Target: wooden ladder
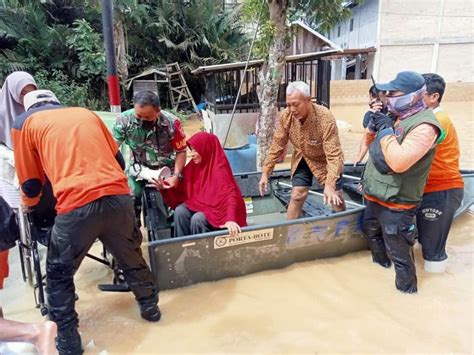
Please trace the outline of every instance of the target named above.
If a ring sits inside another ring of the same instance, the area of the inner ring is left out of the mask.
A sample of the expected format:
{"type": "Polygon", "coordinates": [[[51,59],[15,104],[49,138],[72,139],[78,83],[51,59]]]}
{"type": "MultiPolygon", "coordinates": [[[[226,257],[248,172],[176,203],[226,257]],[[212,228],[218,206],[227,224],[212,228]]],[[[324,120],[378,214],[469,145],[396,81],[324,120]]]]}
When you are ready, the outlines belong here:
{"type": "Polygon", "coordinates": [[[170,91],[170,95],[171,103],[173,107],[176,111],[190,109],[198,112],[197,107],[184,78],[178,63],[176,62],[170,64],[166,64],[167,73],[170,91]]]}

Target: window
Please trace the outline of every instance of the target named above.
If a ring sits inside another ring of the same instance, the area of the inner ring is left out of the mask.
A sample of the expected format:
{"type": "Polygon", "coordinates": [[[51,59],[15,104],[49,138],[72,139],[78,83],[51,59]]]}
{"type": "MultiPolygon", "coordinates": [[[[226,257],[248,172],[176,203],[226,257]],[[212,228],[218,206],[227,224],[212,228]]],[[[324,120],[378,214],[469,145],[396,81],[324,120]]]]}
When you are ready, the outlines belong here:
{"type": "Polygon", "coordinates": [[[340,37],[341,33],[341,26],[338,26],[338,33],[337,31],[338,35],[336,36],[340,37]]]}
{"type": "Polygon", "coordinates": [[[353,29],[354,19],[352,18],[351,17],[350,24],[350,30],[352,33],[353,29]]]}

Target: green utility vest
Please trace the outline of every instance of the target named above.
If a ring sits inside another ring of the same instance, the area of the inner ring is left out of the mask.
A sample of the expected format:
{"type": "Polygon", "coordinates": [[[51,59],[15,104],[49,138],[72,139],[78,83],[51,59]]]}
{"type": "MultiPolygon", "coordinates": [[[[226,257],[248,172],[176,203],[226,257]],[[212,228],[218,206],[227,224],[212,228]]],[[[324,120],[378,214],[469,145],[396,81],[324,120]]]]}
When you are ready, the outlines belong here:
{"type": "MultiPolygon", "coordinates": [[[[435,153],[434,145],[425,155],[408,170],[402,173],[381,174],[374,165],[371,158],[368,159],[363,178],[364,193],[383,201],[409,205],[418,204],[422,199],[423,193],[435,153]]],[[[443,130],[431,110],[425,110],[401,121],[394,129],[397,141],[401,144],[408,133],[413,129],[423,123],[428,123],[438,128],[441,137],[443,130]]],[[[377,144],[376,141],[371,144],[377,144]]]]}

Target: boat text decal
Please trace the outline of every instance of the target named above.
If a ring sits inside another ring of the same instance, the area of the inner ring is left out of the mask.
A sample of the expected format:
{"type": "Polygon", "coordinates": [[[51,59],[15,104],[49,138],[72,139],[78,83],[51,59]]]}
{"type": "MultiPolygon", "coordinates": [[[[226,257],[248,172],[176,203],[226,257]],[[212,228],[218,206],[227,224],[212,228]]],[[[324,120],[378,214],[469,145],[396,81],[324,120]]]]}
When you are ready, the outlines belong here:
{"type": "Polygon", "coordinates": [[[266,229],[249,232],[244,232],[239,234],[238,236],[232,237],[228,235],[224,236],[214,237],[214,249],[217,249],[229,247],[237,245],[250,243],[273,239],[273,230],[271,227],[270,229],[266,229]]]}

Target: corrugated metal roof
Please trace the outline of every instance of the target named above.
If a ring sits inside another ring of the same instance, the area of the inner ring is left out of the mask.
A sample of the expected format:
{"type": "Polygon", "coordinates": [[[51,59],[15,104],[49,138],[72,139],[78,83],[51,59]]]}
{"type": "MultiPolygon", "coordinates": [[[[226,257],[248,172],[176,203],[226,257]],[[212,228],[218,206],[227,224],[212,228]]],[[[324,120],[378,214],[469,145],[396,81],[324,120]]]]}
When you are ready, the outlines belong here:
{"type": "MultiPolygon", "coordinates": [[[[205,66],[201,66],[191,72],[191,73],[196,75],[200,74],[218,72],[245,68],[246,62],[242,61],[243,62],[238,62],[205,66]]],[[[286,56],[286,62],[293,62],[313,60],[333,54],[340,52],[335,49],[330,49],[328,50],[308,53],[293,55],[286,56]]],[[[249,61],[248,68],[257,67],[262,65],[264,61],[262,58],[258,60],[253,60],[249,61]]]]}
{"type": "Polygon", "coordinates": [[[156,74],[166,78],[159,81],[161,82],[165,81],[166,82],[168,81],[167,76],[166,69],[164,68],[149,68],[137,75],[127,79],[125,81],[127,88],[127,90],[129,90],[132,84],[133,80],[137,79],[141,77],[147,76],[152,74],[156,74]]]}
{"type": "Polygon", "coordinates": [[[303,22],[298,20],[299,21],[293,21],[290,26],[299,26],[303,28],[321,40],[326,43],[332,48],[338,50],[342,50],[342,48],[317,31],[313,29],[307,25],[303,22]]]}

